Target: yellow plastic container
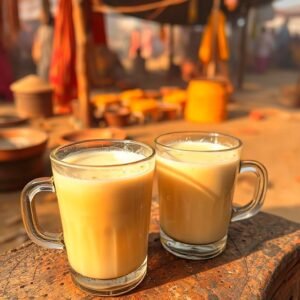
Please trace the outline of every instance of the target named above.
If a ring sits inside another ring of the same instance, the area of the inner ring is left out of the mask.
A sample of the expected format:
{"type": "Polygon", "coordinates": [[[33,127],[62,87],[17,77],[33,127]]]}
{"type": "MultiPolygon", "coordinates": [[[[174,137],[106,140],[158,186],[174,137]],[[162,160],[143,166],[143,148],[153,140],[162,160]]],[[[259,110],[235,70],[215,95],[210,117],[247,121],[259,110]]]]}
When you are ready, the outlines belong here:
{"type": "Polygon", "coordinates": [[[206,80],[192,80],[189,84],[187,92],[188,98],[185,110],[185,119],[189,121],[207,123],[212,123],[221,122],[226,119],[227,113],[227,100],[228,96],[225,84],[222,82],[206,80]]]}

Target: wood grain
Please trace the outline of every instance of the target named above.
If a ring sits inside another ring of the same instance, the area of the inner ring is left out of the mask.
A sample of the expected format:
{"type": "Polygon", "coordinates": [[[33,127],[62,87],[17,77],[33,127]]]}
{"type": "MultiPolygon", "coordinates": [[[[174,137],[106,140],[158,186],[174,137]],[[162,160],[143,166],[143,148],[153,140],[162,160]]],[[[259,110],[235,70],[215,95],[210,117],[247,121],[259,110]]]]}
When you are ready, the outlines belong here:
{"type": "MultiPolygon", "coordinates": [[[[191,261],[177,258],[164,250],[159,242],[158,205],[157,201],[153,201],[152,218],[150,229],[148,272],[146,277],[140,286],[132,292],[119,299],[248,299],[280,299],[284,296],[292,295],[295,299],[299,299],[300,273],[300,225],[266,213],[260,213],[252,219],[231,224],[229,232],[228,246],[224,253],[218,257],[207,261],[191,261]]],[[[96,297],[82,291],[74,285],[69,274],[66,256],[63,251],[50,250],[42,248],[28,241],[21,247],[0,256],[0,299],[29,299],[47,297],[51,299],[93,299],[96,297]]]]}

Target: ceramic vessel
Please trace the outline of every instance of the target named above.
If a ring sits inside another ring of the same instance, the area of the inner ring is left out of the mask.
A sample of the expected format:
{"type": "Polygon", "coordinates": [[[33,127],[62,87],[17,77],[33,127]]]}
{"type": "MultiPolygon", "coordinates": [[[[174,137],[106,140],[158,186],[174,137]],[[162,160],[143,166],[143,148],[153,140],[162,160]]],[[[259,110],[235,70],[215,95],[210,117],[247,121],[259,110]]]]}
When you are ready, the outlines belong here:
{"type": "Polygon", "coordinates": [[[44,154],[46,149],[48,138],[45,132],[39,130],[28,128],[12,128],[8,129],[4,129],[0,130],[0,190],[9,190],[20,189],[30,180],[38,176],[42,176],[44,171],[44,154]]]}

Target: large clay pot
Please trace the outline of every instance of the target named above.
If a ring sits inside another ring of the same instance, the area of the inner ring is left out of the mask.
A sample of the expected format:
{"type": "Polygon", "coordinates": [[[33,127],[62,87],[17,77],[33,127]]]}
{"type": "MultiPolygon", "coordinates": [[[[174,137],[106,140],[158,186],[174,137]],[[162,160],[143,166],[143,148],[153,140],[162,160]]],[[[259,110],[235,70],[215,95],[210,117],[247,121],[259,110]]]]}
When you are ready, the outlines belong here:
{"type": "Polygon", "coordinates": [[[53,105],[52,101],[53,97],[53,89],[51,85],[41,79],[37,76],[33,75],[29,75],[15,82],[11,85],[11,89],[13,92],[16,106],[17,114],[21,117],[29,118],[42,117],[49,117],[53,115],[53,105]]]}
{"type": "Polygon", "coordinates": [[[131,111],[127,108],[122,107],[117,109],[108,110],[104,112],[104,118],[108,126],[115,127],[124,127],[129,125],[130,123],[131,111]]]}
{"type": "Polygon", "coordinates": [[[185,119],[189,121],[197,122],[210,123],[220,122],[226,119],[227,115],[227,101],[228,95],[227,91],[226,86],[223,82],[219,81],[214,81],[203,79],[191,80],[188,87],[188,99],[185,110],[185,119]]]}

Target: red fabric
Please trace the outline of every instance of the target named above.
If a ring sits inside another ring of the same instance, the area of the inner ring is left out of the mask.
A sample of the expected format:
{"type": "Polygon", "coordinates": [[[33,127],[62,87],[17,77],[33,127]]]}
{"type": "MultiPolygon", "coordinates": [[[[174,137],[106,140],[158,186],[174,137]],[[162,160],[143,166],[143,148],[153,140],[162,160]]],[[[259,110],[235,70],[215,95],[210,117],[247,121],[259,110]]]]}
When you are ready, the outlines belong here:
{"type": "Polygon", "coordinates": [[[12,98],[12,94],[9,87],[13,80],[12,68],[9,62],[9,59],[5,50],[0,43],[0,68],[1,72],[0,79],[0,97],[3,96],[7,100],[11,100],[12,98]]]}
{"type": "Polygon", "coordinates": [[[52,60],[50,70],[50,80],[54,88],[55,104],[62,107],[71,108],[70,101],[75,98],[77,94],[77,89],[75,67],[76,62],[75,45],[75,39],[72,15],[72,1],[68,0],[60,0],[56,17],[55,22],[53,49],[52,60]]]}
{"type": "Polygon", "coordinates": [[[92,13],[91,20],[91,25],[92,31],[93,41],[95,45],[107,45],[107,41],[106,37],[105,26],[104,17],[102,13],[92,13]]]}

